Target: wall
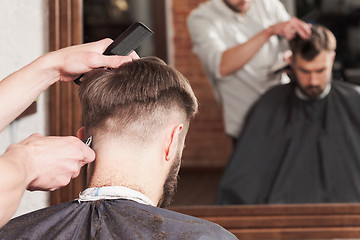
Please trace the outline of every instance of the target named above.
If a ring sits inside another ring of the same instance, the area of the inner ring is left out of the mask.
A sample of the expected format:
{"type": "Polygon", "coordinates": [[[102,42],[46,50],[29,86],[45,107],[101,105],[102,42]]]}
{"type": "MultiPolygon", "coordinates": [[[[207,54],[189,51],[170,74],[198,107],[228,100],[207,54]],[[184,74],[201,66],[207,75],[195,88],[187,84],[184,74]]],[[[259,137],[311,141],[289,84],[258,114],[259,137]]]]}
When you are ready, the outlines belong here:
{"type": "MultiPolygon", "coordinates": [[[[47,51],[48,35],[48,0],[33,0],[29,1],[17,0],[8,1],[4,0],[0,0],[0,9],[2,9],[0,17],[0,37],[1,41],[0,48],[0,79],[4,78],[8,75],[30,62],[47,51]]],[[[46,105],[46,97],[43,93],[39,98],[37,104],[37,113],[15,121],[0,134],[0,154],[2,154],[10,144],[18,142],[35,132],[46,134],[46,105]]],[[[41,192],[26,192],[23,198],[20,206],[16,214],[17,215],[40,208],[44,207],[48,205],[48,194],[41,192]]]]}

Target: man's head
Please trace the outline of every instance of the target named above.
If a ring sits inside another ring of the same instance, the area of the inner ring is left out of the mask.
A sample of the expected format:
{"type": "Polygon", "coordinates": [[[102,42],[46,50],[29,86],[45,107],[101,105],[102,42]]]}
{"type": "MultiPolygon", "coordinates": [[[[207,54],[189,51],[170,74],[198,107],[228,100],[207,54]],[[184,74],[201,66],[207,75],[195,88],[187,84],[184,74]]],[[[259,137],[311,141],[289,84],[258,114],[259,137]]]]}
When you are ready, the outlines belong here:
{"type": "MultiPolygon", "coordinates": [[[[92,135],[94,140],[94,149],[97,155],[96,163],[100,157],[102,162],[106,162],[110,157],[110,152],[115,152],[120,156],[115,156],[127,171],[119,174],[114,170],[109,175],[113,174],[112,179],[104,180],[107,176],[102,175],[103,181],[102,185],[120,184],[115,179],[119,178],[131,187],[143,193],[148,191],[143,186],[157,181],[151,179],[145,180],[145,184],[139,183],[142,176],[155,176],[161,179],[163,185],[162,194],[159,198],[159,205],[167,203],[168,195],[172,195],[180,165],[181,157],[185,139],[191,118],[197,113],[198,104],[195,96],[186,78],[174,69],[168,66],[160,59],[152,57],[138,59],[125,64],[116,69],[99,69],[86,74],[79,87],[79,96],[82,106],[86,135],[92,135]],[[116,176],[122,174],[127,176],[116,176]]],[[[113,169],[119,167],[113,161],[113,169]]]]}
{"type": "Polygon", "coordinates": [[[242,14],[245,14],[249,9],[253,1],[254,0],[223,0],[226,5],[232,10],[235,12],[242,14]]]}
{"type": "Polygon", "coordinates": [[[322,26],[314,25],[312,28],[312,33],[308,39],[303,39],[298,36],[290,41],[290,46],[292,53],[292,59],[291,64],[296,78],[296,82],[301,91],[307,96],[312,99],[316,99],[320,95],[331,80],[332,69],[335,57],[336,39],[330,30],[322,26]]]}

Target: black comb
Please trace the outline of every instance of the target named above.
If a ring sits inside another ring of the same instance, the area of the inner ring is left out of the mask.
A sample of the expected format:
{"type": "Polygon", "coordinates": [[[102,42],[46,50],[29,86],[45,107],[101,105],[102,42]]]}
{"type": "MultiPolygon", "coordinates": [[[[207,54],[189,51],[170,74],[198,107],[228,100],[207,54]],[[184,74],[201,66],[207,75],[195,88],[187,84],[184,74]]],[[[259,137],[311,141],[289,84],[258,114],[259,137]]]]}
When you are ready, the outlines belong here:
{"type": "MultiPolygon", "coordinates": [[[[113,43],[110,44],[104,52],[103,55],[114,55],[125,56],[129,54],[134,50],[140,46],[142,42],[153,34],[153,31],[147,27],[147,26],[140,22],[137,22],[133,24],[116,38],[113,43]]],[[[75,83],[79,85],[80,83],[80,79],[84,74],[81,75],[81,76],[74,80],[75,83]]]]}
{"type": "Polygon", "coordinates": [[[121,35],[116,38],[112,44],[110,44],[103,54],[106,55],[116,55],[125,56],[129,54],[132,50],[134,50],[139,47],[144,40],[153,34],[153,31],[151,30],[141,22],[137,22],[133,24],[121,34],[121,35]]]}

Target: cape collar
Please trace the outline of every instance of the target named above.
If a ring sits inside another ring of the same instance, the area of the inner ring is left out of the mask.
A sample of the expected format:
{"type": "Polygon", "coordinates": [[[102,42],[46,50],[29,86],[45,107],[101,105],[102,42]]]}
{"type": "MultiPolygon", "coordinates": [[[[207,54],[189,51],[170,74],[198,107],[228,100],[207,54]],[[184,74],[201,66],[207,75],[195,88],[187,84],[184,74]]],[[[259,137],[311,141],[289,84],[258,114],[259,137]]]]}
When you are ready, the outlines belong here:
{"type": "Polygon", "coordinates": [[[102,199],[125,199],[148,205],[155,206],[155,205],[148,197],[141,193],[132,189],[126,187],[120,186],[105,186],[107,187],[92,188],[88,188],[79,194],[79,199],[76,199],[80,202],[85,201],[96,201],[102,199]]]}
{"type": "MultiPolygon", "coordinates": [[[[331,83],[328,83],[325,87],[324,91],[320,94],[316,100],[319,100],[325,98],[329,93],[331,89],[331,83]]],[[[295,87],[295,93],[298,98],[302,100],[310,100],[310,98],[303,93],[299,88],[300,87],[295,87]]]]}

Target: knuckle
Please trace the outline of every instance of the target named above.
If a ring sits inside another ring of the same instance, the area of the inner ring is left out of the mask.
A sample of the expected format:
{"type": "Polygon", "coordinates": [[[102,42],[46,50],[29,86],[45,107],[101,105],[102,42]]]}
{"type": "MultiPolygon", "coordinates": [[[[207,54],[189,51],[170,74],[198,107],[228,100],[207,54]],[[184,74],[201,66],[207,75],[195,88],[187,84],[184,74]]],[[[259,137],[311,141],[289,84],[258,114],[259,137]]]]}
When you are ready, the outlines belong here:
{"type": "Polygon", "coordinates": [[[58,178],[57,183],[54,187],[56,188],[60,188],[65,186],[68,185],[71,179],[71,177],[67,175],[62,175],[62,176],[58,178]]]}
{"type": "Polygon", "coordinates": [[[81,165],[79,165],[79,162],[75,162],[77,163],[74,163],[72,170],[73,173],[75,173],[79,171],[81,167],[81,165]]]}
{"type": "Polygon", "coordinates": [[[77,178],[75,177],[79,176],[80,172],[80,170],[76,171],[72,176],[72,178],[77,178]]]}

